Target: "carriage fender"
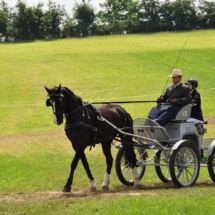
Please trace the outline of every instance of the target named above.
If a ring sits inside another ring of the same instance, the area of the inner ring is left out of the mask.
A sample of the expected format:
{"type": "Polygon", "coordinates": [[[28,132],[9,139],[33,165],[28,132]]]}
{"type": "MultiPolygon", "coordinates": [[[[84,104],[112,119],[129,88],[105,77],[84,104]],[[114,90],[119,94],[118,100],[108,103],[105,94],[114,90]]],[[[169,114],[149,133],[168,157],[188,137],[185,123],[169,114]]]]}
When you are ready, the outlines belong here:
{"type": "Polygon", "coordinates": [[[181,144],[187,141],[188,140],[182,140],[178,141],[173,145],[172,150],[176,150],[181,144]]]}
{"type": "Polygon", "coordinates": [[[208,148],[207,152],[207,156],[210,156],[211,155],[213,150],[215,146],[215,139],[210,145],[208,148]]]}
{"type": "Polygon", "coordinates": [[[172,149],[173,151],[177,149],[182,143],[187,142],[192,145],[195,146],[193,147],[197,149],[198,150],[195,150],[196,153],[198,158],[201,160],[201,156],[198,149],[197,148],[195,144],[191,141],[187,140],[179,140],[181,141],[177,141],[173,146],[172,149]]]}

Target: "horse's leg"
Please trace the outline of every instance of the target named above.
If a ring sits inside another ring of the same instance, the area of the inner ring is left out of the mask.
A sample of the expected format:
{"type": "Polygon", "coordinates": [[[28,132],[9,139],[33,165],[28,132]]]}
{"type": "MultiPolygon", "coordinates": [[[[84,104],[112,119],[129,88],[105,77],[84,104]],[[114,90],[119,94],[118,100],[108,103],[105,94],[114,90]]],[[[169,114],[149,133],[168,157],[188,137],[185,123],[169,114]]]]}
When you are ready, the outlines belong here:
{"type": "Polygon", "coordinates": [[[90,186],[89,189],[90,191],[94,191],[97,190],[96,185],[96,183],[91,173],[88,162],[87,163],[87,159],[85,153],[83,152],[81,156],[82,163],[86,171],[90,182],[90,186]]]}
{"type": "Polygon", "coordinates": [[[103,152],[106,158],[107,168],[106,173],[104,179],[104,181],[102,185],[102,190],[109,190],[110,176],[113,163],[113,159],[111,153],[111,149],[110,147],[112,140],[111,140],[101,143],[102,145],[103,152]]]}
{"type": "Polygon", "coordinates": [[[136,165],[135,168],[134,166],[132,171],[133,171],[134,184],[133,188],[136,189],[140,189],[141,186],[140,181],[140,177],[137,171],[136,165]]]}
{"type": "Polygon", "coordinates": [[[71,184],[72,186],[74,172],[76,168],[80,158],[81,158],[82,152],[83,154],[83,148],[82,150],[79,146],[77,150],[76,148],[76,152],[73,160],[71,164],[71,170],[70,175],[68,179],[66,184],[63,189],[62,192],[70,192],[71,190],[71,184]]]}

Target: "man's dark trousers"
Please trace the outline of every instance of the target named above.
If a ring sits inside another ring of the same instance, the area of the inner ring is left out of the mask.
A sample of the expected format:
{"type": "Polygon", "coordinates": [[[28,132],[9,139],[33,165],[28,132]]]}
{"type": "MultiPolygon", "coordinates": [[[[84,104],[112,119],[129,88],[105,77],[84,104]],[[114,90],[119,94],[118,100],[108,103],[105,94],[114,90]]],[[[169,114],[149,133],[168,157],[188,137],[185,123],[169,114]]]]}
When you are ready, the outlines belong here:
{"type": "Polygon", "coordinates": [[[153,108],[152,109],[149,114],[148,117],[152,119],[156,122],[161,126],[165,126],[170,120],[174,119],[176,114],[180,107],[179,105],[170,103],[163,103],[165,104],[158,105],[153,108]]]}

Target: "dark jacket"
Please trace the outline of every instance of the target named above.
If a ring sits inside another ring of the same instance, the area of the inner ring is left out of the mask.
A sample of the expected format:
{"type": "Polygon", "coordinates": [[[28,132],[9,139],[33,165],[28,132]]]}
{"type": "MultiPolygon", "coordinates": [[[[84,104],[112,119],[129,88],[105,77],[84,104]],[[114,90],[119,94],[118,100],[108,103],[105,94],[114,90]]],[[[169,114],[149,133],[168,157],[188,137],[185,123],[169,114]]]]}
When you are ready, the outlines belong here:
{"type": "Polygon", "coordinates": [[[201,98],[199,92],[197,90],[193,90],[191,94],[192,98],[192,104],[195,104],[195,106],[192,106],[191,114],[191,118],[194,118],[202,121],[204,120],[203,117],[201,107],[201,98]]]}
{"type": "Polygon", "coordinates": [[[183,106],[188,104],[191,103],[192,98],[191,96],[189,87],[182,83],[181,83],[175,88],[173,87],[176,85],[172,85],[168,86],[162,97],[161,95],[162,102],[167,102],[173,99],[177,99],[177,104],[179,105],[183,105],[183,106]]]}

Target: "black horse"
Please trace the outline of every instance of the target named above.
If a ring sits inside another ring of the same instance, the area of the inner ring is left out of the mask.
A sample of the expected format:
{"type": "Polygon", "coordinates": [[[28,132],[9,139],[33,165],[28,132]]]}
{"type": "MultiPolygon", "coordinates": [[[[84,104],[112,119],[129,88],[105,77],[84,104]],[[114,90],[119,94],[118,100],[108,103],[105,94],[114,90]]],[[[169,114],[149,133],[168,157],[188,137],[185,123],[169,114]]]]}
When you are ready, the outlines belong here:
{"type": "MultiPolygon", "coordinates": [[[[63,114],[66,118],[65,131],[68,138],[72,143],[73,148],[76,152],[75,156],[71,164],[71,171],[67,182],[62,191],[65,192],[70,192],[73,179],[73,175],[80,158],[86,171],[90,182],[90,190],[96,190],[96,186],[95,181],[91,173],[84,151],[87,146],[93,146],[98,143],[101,143],[103,152],[106,157],[107,168],[103,184],[102,185],[102,190],[108,190],[109,188],[110,176],[113,160],[111,153],[111,145],[112,141],[116,136],[118,132],[112,127],[105,122],[99,120],[99,117],[103,117],[113,124],[117,127],[126,129],[126,132],[133,133],[133,122],[131,116],[120,106],[116,104],[110,104],[96,108],[87,102],[83,102],[81,98],[77,96],[69,89],[61,86],[50,89],[45,87],[49,97],[46,102],[46,106],[53,106],[54,122],[57,126],[63,123],[63,114]]],[[[119,133],[127,157],[131,164],[133,169],[134,187],[138,189],[140,185],[139,183],[140,179],[136,167],[136,158],[132,144],[127,144],[132,142],[132,137],[119,133]]]]}

